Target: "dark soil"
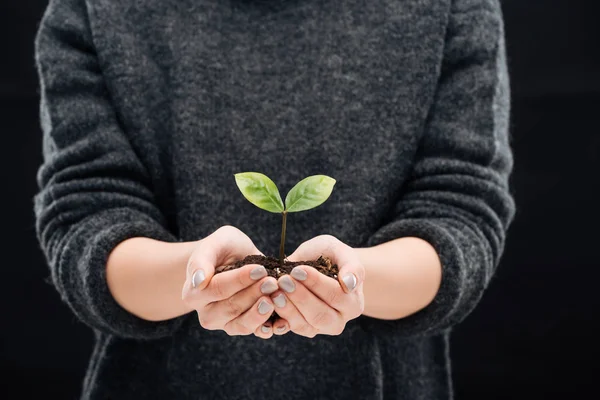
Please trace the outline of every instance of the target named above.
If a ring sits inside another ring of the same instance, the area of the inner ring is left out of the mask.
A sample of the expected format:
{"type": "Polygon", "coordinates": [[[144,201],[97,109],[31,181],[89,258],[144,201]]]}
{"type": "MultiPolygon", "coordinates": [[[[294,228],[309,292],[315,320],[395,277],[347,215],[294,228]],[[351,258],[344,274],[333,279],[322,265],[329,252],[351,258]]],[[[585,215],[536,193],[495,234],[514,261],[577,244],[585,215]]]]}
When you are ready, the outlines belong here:
{"type": "MultiPolygon", "coordinates": [[[[277,279],[285,274],[289,274],[294,267],[300,265],[305,265],[313,267],[323,274],[337,280],[339,270],[337,264],[332,264],[329,258],[321,256],[316,260],[291,262],[293,261],[284,260],[284,265],[281,266],[278,258],[269,256],[255,255],[247,255],[244,259],[239,260],[232,264],[218,267],[215,271],[215,273],[223,272],[239,268],[245,265],[254,264],[263,265],[267,271],[268,275],[277,279]]],[[[279,317],[275,311],[268,320],[273,323],[279,317]]]]}

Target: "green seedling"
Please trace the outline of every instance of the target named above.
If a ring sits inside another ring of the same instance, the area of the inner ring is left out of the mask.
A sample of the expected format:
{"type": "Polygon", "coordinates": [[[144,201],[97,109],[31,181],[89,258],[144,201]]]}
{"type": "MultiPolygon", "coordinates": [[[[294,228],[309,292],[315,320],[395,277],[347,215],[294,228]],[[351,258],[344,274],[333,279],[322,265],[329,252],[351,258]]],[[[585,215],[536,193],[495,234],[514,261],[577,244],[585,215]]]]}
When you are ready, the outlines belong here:
{"type": "Polygon", "coordinates": [[[274,182],[264,174],[255,172],[243,172],[234,175],[238,187],[246,199],[253,204],[258,207],[269,212],[282,214],[282,225],[279,260],[281,266],[283,266],[285,255],[284,250],[286,231],[287,213],[304,211],[317,207],[326,201],[332,193],[336,180],[326,175],[315,175],[307,177],[296,184],[288,193],[285,199],[285,203],[283,202],[278,189],[274,182]]]}

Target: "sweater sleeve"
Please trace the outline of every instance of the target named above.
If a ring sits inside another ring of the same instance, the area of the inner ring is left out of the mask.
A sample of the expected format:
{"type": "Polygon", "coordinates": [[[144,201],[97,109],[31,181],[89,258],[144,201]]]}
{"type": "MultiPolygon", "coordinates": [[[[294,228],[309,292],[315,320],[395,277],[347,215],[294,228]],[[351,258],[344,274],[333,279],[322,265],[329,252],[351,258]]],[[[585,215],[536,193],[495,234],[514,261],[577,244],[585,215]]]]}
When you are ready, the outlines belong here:
{"type": "Polygon", "coordinates": [[[367,245],[372,246],[402,237],[418,237],[427,241],[436,249],[442,264],[442,284],[433,302],[417,313],[398,320],[389,321],[364,317],[365,326],[405,336],[441,333],[464,319],[476,306],[493,274],[503,250],[506,232],[514,216],[515,208],[508,182],[513,163],[508,134],[509,106],[509,91],[501,10],[498,0],[454,0],[447,30],[444,54],[436,94],[427,119],[424,133],[412,174],[393,210],[393,217],[367,239],[367,245]]]}
{"type": "Polygon", "coordinates": [[[181,323],[182,317],[160,322],[151,322],[133,315],[120,306],[113,298],[106,283],[105,270],[109,253],[123,240],[133,237],[147,237],[165,241],[177,241],[165,227],[165,219],[155,204],[148,173],[134,152],[120,126],[105,86],[94,48],[87,20],[85,5],[82,0],[51,0],[40,24],[35,43],[35,53],[41,93],[40,115],[43,134],[43,162],[38,172],[39,191],[35,197],[35,210],[37,235],[51,271],[52,282],[64,300],[81,321],[98,331],[126,338],[151,339],[167,336],[181,323]]]}

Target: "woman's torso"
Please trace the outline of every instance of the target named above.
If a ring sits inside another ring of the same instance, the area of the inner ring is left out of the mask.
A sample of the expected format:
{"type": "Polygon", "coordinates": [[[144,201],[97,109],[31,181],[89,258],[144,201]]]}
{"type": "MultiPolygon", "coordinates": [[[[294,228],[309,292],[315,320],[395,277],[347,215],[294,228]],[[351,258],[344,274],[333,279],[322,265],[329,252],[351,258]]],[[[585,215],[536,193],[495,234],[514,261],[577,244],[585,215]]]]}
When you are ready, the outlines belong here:
{"type": "MultiPolygon", "coordinates": [[[[157,202],[182,241],[204,237],[222,225],[233,224],[249,235],[263,253],[277,254],[281,219],[248,203],[236,187],[233,173],[255,170],[269,175],[284,193],[305,176],[324,173],[338,180],[330,199],[317,209],[289,216],[286,247],[289,252],[303,241],[326,232],[353,246],[360,246],[384,222],[408,177],[437,84],[450,0],[160,0],[140,1],[88,1],[90,23],[99,60],[116,112],[133,146],[150,173],[157,202]]],[[[342,336],[308,339],[290,334],[265,341],[254,337],[229,337],[221,332],[204,331],[192,315],[174,337],[147,343],[136,343],[100,336],[95,364],[89,370],[86,386],[92,397],[103,398],[102,393],[128,393],[166,398],[345,398],[376,399],[400,386],[408,398],[415,399],[427,386],[438,385],[447,372],[429,373],[446,342],[440,339],[393,340],[363,329],[359,319],[350,322],[342,336]],[[93,384],[119,365],[132,384],[108,383],[101,388],[93,384]]]]}

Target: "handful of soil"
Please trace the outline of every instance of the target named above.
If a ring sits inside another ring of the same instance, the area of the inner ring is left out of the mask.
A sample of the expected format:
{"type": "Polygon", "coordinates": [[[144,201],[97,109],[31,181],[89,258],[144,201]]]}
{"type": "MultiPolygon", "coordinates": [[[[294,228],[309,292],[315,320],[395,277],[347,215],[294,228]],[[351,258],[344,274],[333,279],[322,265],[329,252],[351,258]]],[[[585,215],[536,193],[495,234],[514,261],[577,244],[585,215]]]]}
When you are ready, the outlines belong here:
{"type": "MultiPolygon", "coordinates": [[[[284,266],[280,265],[279,259],[271,256],[253,255],[248,255],[243,259],[229,265],[216,267],[215,274],[239,268],[245,265],[252,264],[264,265],[268,275],[277,279],[285,274],[289,274],[294,267],[300,265],[306,265],[314,268],[323,274],[337,280],[339,270],[337,264],[332,264],[330,258],[321,256],[317,260],[303,261],[295,261],[295,262],[284,260],[284,266]]],[[[273,323],[279,317],[275,311],[268,320],[273,323]]]]}

